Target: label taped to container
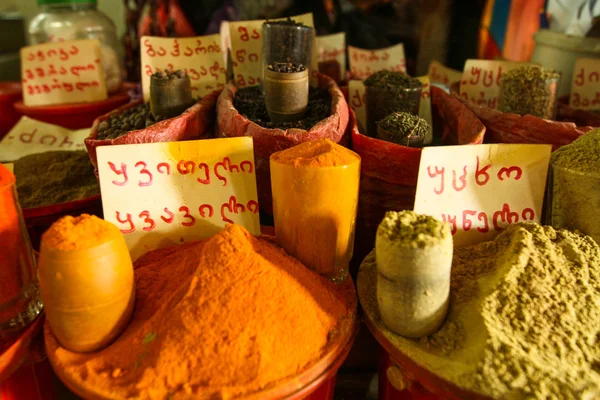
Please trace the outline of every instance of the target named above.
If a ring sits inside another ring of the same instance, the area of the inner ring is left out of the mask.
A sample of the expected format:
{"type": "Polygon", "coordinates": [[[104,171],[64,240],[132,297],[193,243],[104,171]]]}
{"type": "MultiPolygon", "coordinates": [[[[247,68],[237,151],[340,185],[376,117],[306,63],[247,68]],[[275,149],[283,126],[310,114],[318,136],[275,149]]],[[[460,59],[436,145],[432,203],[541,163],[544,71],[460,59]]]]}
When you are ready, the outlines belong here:
{"type": "Polygon", "coordinates": [[[186,72],[190,79],[192,88],[192,97],[197,98],[202,97],[217,89],[223,88],[226,81],[226,65],[223,60],[221,40],[219,33],[214,35],[184,38],[171,38],[144,36],[140,40],[142,72],[142,84],[144,100],[149,102],[150,96],[150,85],[151,75],[158,70],[168,70],[173,71],[182,70],[186,72]]]}
{"type": "Polygon", "coordinates": [[[329,76],[338,82],[344,81],[346,73],[346,43],[345,32],[333,34],[320,36],[316,37],[316,44],[315,48],[320,72],[326,74],[330,73],[328,69],[322,65],[326,63],[336,63],[339,67],[339,76],[329,76]]]}
{"type": "Polygon", "coordinates": [[[503,73],[526,65],[526,63],[505,61],[500,61],[473,59],[470,59],[466,61],[460,84],[460,96],[465,99],[479,105],[486,106],[494,109],[498,109],[498,98],[500,94],[500,80],[503,73]]]}
{"type": "Polygon", "coordinates": [[[251,233],[256,235],[260,233],[254,158],[252,137],[216,139],[161,143],[136,144],[115,146],[101,146],[97,148],[98,163],[104,218],[119,227],[125,238],[134,260],[150,251],[212,236],[220,231],[226,224],[233,223],[244,226],[251,233]]]}
{"type": "MultiPolygon", "coordinates": [[[[238,88],[242,88],[260,85],[262,77],[262,50],[263,46],[262,39],[262,26],[265,20],[253,20],[249,21],[229,22],[231,46],[231,53],[234,77],[234,82],[238,88]]],[[[308,13],[297,16],[291,17],[292,20],[310,27],[314,27],[312,13],[308,13]]],[[[318,70],[318,60],[312,56],[311,69],[313,72],[318,70]]],[[[316,81],[313,75],[311,78],[311,84],[314,85],[316,81]]],[[[315,42],[313,39],[313,53],[314,55],[315,42]]],[[[274,19],[268,21],[276,21],[284,19],[274,19]]]]}
{"type": "Polygon", "coordinates": [[[600,109],[600,60],[588,58],[578,58],[575,63],[571,87],[569,106],[575,109],[590,110],[596,110],[600,109]]]}
{"type": "Polygon", "coordinates": [[[23,92],[23,101],[26,106],[37,106],[54,105],[70,103],[85,103],[106,100],[108,96],[105,81],[105,77],[101,59],[101,49],[99,40],[78,40],[48,43],[21,48],[21,76],[23,92]]]}
{"type": "Polygon", "coordinates": [[[39,121],[23,116],[19,121],[0,142],[0,160],[5,161],[13,161],[28,155],[52,151],[62,151],[85,150],[84,140],[89,134],[91,128],[76,130],[71,130],[55,125],[39,121]]]}
{"type": "Polygon", "coordinates": [[[427,147],[423,149],[420,164],[414,209],[418,213],[430,215],[450,224],[455,246],[469,245],[493,239],[496,234],[509,224],[521,222],[540,222],[551,148],[551,145],[515,144],[488,144],[439,147],[427,147]]]}
{"type": "Polygon", "coordinates": [[[348,54],[350,70],[353,79],[364,80],[374,73],[383,70],[388,70],[396,72],[406,72],[406,62],[403,44],[401,43],[390,47],[374,50],[363,49],[351,46],[348,46],[348,54]]]}
{"type": "Polygon", "coordinates": [[[462,72],[449,68],[434,59],[429,66],[428,72],[428,76],[432,84],[437,84],[447,86],[449,86],[456,82],[460,82],[462,77],[462,72]]]}

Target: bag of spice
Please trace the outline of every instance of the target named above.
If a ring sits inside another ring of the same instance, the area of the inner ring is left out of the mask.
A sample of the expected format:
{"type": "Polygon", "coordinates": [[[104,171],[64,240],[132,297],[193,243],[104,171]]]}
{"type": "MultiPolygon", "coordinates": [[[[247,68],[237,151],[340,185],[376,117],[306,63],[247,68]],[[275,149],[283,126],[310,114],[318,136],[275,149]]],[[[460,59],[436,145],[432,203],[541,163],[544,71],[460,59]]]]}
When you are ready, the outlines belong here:
{"type": "Polygon", "coordinates": [[[165,142],[212,138],[215,105],[220,92],[214,91],[201,99],[179,116],[159,121],[154,121],[149,106],[140,100],[124,106],[102,116],[95,120],[89,136],[85,140],[85,144],[96,174],[98,174],[96,150],[98,146],[127,144],[165,142]]]}
{"type": "Polygon", "coordinates": [[[564,145],[569,144],[579,137],[594,128],[590,126],[580,126],[580,124],[587,124],[593,120],[586,115],[567,108],[563,105],[559,105],[557,118],[565,121],[556,121],[535,117],[531,115],[521,115],[503,112],[465,100],[458,95],[458,85],[454,84],[451,89],[452,94],[471,110],[483,123],[486,128],[486,143],[548,144],[552,144],[554,150],[564,145]]]}
{"type": "MultiPolygon", "coordinates": [[[[373,249],[377,227],[387,211],[413,210],[421,153],[421,149],[408,147],[360,134],[354,113],[350,112],[350,127],[352,139],[352,148],[362,158],[360,188],[354,257],[354,263],[359,262],[373,249]]],[[[436,87],[431,87],[433,127],[437,130],[444,129],[435,133],[441,136],[442,144],[447,145],[482,144],[486,129],[479,119],[464,105],[457,99],[436,87]]]]}
{"type": "Polygon", "coordinates": [[[260,88],[255,87],[238,90],[232,82],[228,83],[218,99],[217,108],[217,135],[221,137],[235,137],[248,136],[253,137],[259,202],[262,211],[272,215],[272,204],[269,159],[271,154],[294,146],[304,142],[326,138],[342,145],[349,145],[349,137],[346,133],[348,122],[348,106],[345,98],[335,81],[324,75],[318,73],[318,89],[311,89],[307,111],[305,117],[297,122],[274,125],[269,119],[260,88]]]}

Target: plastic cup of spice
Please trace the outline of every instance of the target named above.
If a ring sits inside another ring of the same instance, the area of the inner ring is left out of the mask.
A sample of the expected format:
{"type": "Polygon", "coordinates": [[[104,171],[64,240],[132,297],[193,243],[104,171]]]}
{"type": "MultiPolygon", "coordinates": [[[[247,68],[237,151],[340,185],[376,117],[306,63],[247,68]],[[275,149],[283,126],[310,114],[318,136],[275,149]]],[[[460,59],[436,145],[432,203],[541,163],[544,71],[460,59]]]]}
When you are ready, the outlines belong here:
{"type": "Polygon", "coordinates": [[[595,130],[582,136],[570,144],[562,147],[552,153],[547,190],[548,208],[546,213],[547,223],[553,227],[579,231],[592,237],[599,245],[600,243],[600,130],[595,130]]]}
{"type": "Polygon", "coordinates": [[[422,83],[417,79],[411,77],[404,73],[388,71],[380,71],[368,77],[364,82],[366,89],[367,125],[367,134],[372,137],[377,137],[377,128],[376,124],[390,114],[397,112],[406,112],[411,114],[418,115],[422,88],[422,83]]]}
{"type": "Polygon", "coordinates": [[[78,217],[66,216],[54,223],[42,236],[38,275],[39,279],[41,297],[45,307],[46,316],[52,330],[59,342],[67,349],[78,352],[92,352],[104,348],[120,335],[127,325],[133,311],[135,293],[133,266],[124,238],[116,226],[97,217],[84,214],[78,217]]]}
{"type": "Polygon", "coordinates": [[[327,139],[306,142],[286,150],[272,154],[270,161],[275,234],[278,245],[311,269],[337,283],[344,283],[348,274],[348,266],[353,253],[355,226],[359,188],[361,159],[357,154],[327,139]]]}
{"type": "Polygon", "coordinates": [[[424,141],[430,125],[424,119],[412,114],[404,112],[396,112],[387,116],[382,120],[377,123],[377,139],[380,139],[408,147],[419,148],[423,147],[424,141]]]}
{"type": "Polygon", "coordinates": [[[150,85],[150,109],[155,120],[167,119],[181,115],[186,110],[194,104],[192,93],[190,78],[182,70],[174,71],[161,71],[159,70],[151,76],[150,85]]]}
{"type": "Polygon", "coordinates": [[[37,317],[42,307],[40,302],[36,274],[36,265],[31,245],[17,197],[14,174],[0,163],[0,304],[0,352],[4,341],[9,341],[37,317]]]}
{"type": "Polygon", "coordinates": [[[545,119],[554,120],[556,116],[558,100],[557,92],[559,87],[561,74],[555,70],[545,69],[536,65],[528,65],[509,71],[503,74],[500,81],[499,110],[506,113],[512,113],[522,115],[530,115],[545,119]]]}
{"type": "Polygon", "coordinates": [[[390,212],[385,215],[378,228],[376,238],[377,286],[377,299],[382,320],[389,329],[399,335],[415,338],[426,336],[436,332],[444,321],[448,310],[450,289],[450,276],[453,252],[453,242],[449,225],[430,216],[417,214],[412,211],[390,212]]]}

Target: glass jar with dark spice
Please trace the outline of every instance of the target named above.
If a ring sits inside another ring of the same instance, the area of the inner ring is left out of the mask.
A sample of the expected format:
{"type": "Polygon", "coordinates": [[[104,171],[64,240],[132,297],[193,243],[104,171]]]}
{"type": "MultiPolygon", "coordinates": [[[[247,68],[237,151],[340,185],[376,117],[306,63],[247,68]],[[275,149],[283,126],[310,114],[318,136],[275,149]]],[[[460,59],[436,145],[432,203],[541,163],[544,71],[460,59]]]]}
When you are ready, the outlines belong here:
{"type": "Polygon", "coordinates": [[[372,137],[377,137],[377,123],[386,117],[386,116],[395,112],[406,112],[411,114],[418,115],[420,100],[422,89],[422,83],[417,79],[403,73],[388,71],[380,71],[367,78],[364,82],[366,89],[367,127],[367,134],[372,137]]]}
{"type": "Polygon", "coordinates": [[[173,71],[158,71],[151,76],[150,87],[150,107],[152,114],[155,119],[166,119],[181,115],[189,107],[194,104],[190,79],[185,72],[181,70],[173,71]]]}
{"type": "Polygon", "coordinates": [[[404,112],[396,112],[389,115],[377,123],[377,139],[383,140],[409,147],[418,148],[423,147],[425,137],[429,128],[429,124],[424,119],[412,114],[404,112]]]}
{"type": "Polygon", "coordinates": [[[522,115],[530,115],[541,118],[553,120],[556,116],[558,98],[557,93],[561,75],[558,71],[546,69],[536,65],[527,65],[504,73],[501,78],[500,83],[499,110],[506,113],[510,113],[522,115]]]}

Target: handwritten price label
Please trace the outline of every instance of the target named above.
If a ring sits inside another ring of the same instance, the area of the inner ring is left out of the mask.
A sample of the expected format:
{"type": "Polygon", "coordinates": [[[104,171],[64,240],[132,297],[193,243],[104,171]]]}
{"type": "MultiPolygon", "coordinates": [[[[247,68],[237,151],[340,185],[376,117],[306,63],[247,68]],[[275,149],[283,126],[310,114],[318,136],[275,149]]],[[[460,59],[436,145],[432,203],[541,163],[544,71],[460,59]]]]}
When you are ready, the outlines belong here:
{"type": "Polygon", "coordinates": [[[575,63],[572,81],[570,99],[570,106],[575,109],[594,110],[600,109],[600,60],[587,58],[578,58],[575,63]]]}
{"type": "Polygon", "coordinates": [[[319,64],[327,62],[337,62],[339,66],[339,77],[332,77],[338,81],[342,81],[345,80],[346,68],[346,45],[345,32],[335,34],[319,36],[315,38],[316,42],[315,51],[316,49],[316,54],[315,58],[317,59],[319,64]]]}
{"type": "Polygon", "coordinates": [[[462,77],[462,72],[452,69],[447,67],[435,60],[430,63],[428,72],[428,76],[432,84],[438,84],[446,86],[450,86],[453,82],[460,82],[462,77]]]}
{"type": "Polygon", "coordinates": [[[460,94],[464,99],[474,103],[496,109],[498,105],[498,99],[500,92],[500,81],[502,74],[525,65],[525,63],[504,61],[480,60],[471,59],[466,62],[461,81],[460,94]]]}
{"type": "Polygon", "coordinates": [[[105,100],[107,96],[104,74],[101,62],[101,52],[99,40],[78,40],[76,41],[64,41],[25,47],[21,49],[21,76],[23,88],[23,98],[25,106],[38,106],[71,103],[81,103],[105,100]]]}
{"type": "Polygon", "coordinates": [[[214,235],[227,224],[240,224],[254,234],[259,234],[260,230],[252,139],[247,137],[235,138],[112,146],[102,146],[97,149],[104,218],[116,224],[122,231],[134,259],[151,250],[166,247],[186,241],[203,239],[214,235]]]}
{"type": "Polygon", "coordinates": [[[15,160],[28,155],[51,151],[62,151],[85,150],[84,140],[89,134],[89,128],[74,131],[55,125],[39,121],[23,116],[19,121],[0,142],[0,160],[7,161],[15,160]]]}
{"type": "MultiPolygon", "coordinates": [[[[235,84],[239,88],[261,85],[262,69],[262,27],[265,20],[254,20],[250,21],[229,22],[231,46],[231,52],[235,84]]],[[[294,21],[302,23],[307,26],[314,27],[312,13],[291,17],[294,21]]],[[[316,64],[317,60],[313,60],[311,67],[312,71],[317,71],[316,64]]]]}
{"type": "Polygon", "coordinates": [[[220,34],[206,36],[185,38],[170,38],[145,36],[140,39],[142,71],[142,83],[144,99],[148,102],[150,95],[150,76],[158,70],[166,69],[174,71],[179,70],[184,70],[190,78],[193,97],[201,97],[217,89],[223,88],[226,81],[226,65],[223,60],[220,34]]]}
{"type": "Polygon", "coordinates": [[[403,44],[401,43],[391,47],[375,50],[369,50],[348,46],[348,50],[350,70],[354,79],[364,80],[374,73],[383,70],[388,70],[398,72],[406,72],[406,63],[403,44]]]}
{"type": "Polygon", "coordinates": [[[551,149],[551,145],[532,145],[490,144],[441,147],[425,147],[422,153],[414,208],[416,212],[433,216],[450,224],[456,246],[468,245],[490,240],[507,225],[527,221],[540,222],[543,198],[551,149]]]}

